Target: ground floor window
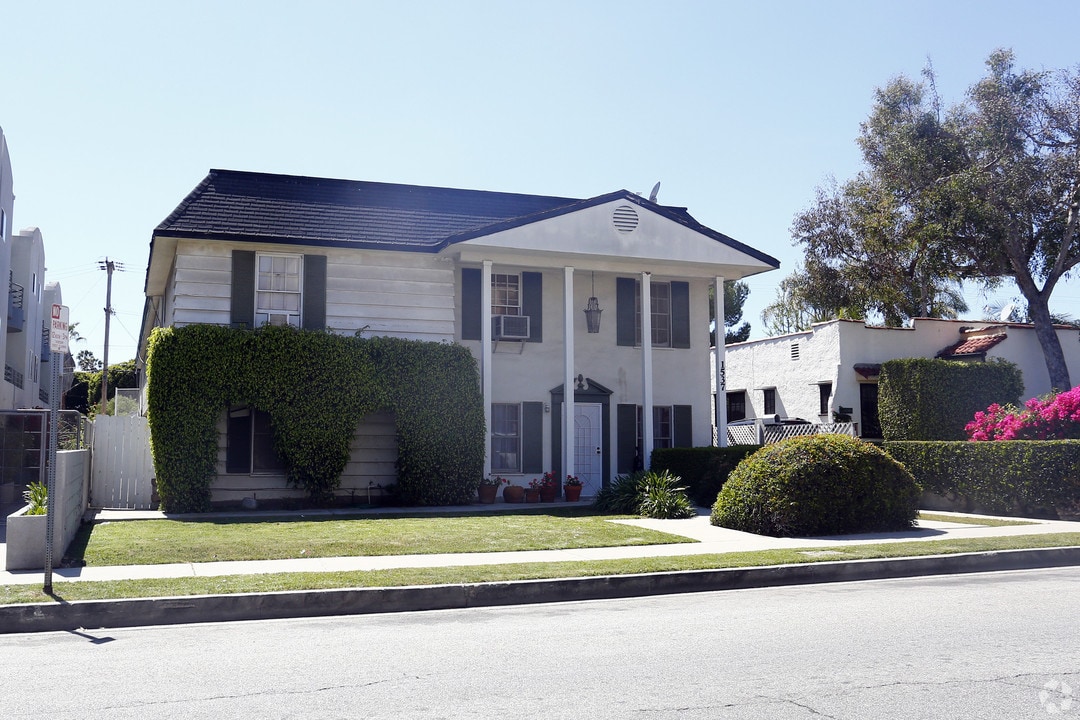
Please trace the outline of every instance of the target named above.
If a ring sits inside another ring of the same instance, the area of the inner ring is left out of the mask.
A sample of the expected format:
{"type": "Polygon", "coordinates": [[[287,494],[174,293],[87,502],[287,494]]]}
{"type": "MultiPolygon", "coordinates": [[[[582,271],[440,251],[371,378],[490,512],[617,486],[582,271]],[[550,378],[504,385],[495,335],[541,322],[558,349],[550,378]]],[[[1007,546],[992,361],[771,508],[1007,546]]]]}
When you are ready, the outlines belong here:
{"type": "Polygon", "coordinates": [[[829,415],[829,401],[832,394],[832,383],[819,383],[819,415],[829,415]]]}
{"type": "Polygon", "coordinates": [[[730,422],[746,419],[746,395],[745,391],[727,392],[727,421],[730,422]]]}
{"type": "Polygon", "coordinates": [[[272,424],[269,413],[246,406],[234,406],[229,408],[227,424],[226,472],[243,474],[250,473],[274,473],[283,471],[286,467],[274,448],[272,424]]]}
{"type": "MultiPolygon", "coordinates": [[[[672,431],[672,406],[653,406],[653,448],[671,448],[673,440],[672,431]]],[[[642,448],[643,426],[643,415],[641,406],[637,406],[637,446],[642,448]]]]}
{"type": "Polygon", "coordinates": [[[763,391],[763,413],[766,415],[771,415],[776,414],[776,392],[775,388],[765,388],[763,391]]]}
{"type": "Polygon", "coordinates": [[[521,432],[520,405],[515,403],[493,403],[491,407],[492,420],[491,447],[492,472],[520,472],[521,464],[520,460],[521,432]]]}

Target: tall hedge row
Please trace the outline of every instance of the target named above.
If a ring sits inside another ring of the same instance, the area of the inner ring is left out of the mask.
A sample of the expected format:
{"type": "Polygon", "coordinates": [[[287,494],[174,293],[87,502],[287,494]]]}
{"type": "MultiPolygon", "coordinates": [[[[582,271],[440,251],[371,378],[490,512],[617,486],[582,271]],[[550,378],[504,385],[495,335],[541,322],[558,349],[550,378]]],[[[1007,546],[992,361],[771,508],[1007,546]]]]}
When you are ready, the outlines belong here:
{"type": "Polygon", "coordinates": [[[672,475],[680,478],[679,485],[687,488],[687,494],[694,503],[705,508],[712,506],[728,476],[743,458],[758,450],[757,445],[735,445],[727,447],[707,447],[655,449],[651,456],[650,469],[655,472],[667,471],[672,475]]]}
{"type": "Polygon", "coordinates": [[[206,511],[210,504],[210,486],[216,476],[218,441],[215,423],[229,404],[244,403],[270,414],[275,447],[286,465],[289,484],[305,489],[315,501],[331,496],[349,459],[349,445],[361,417],[383,409],[396,412],[398,439],[398,486],[403,501],[421,504],[468,503],[482,474],[485,430],[477,367],[473,357],[463,346],[388,338],[358,338],[270,325],[254,330],[195,324],[183,328],[158,328],[151,335],[146,367],[148,414],[157,485],[162,509],[174,512],[206,511]]]}
{"type": "Polygon", "coordinates": [[[1080,441],[1057,441],[947,442],[885,442],[884,450],[907,468],[924,489],[952,501],[960,510],[1027,515],[1057,514],[1070,516],[1080,513],[1080,441]]]}
{"type": "Polygon", "coordinates": [[[986,409],[991,404],[1018,404],[1024,389],[1021,371],[1015,364],[998,359],[987,362],[970,363],[922,358],[908,358],[888,361],[882,364],[879,385],[879,419],[884,439],[898,441],[965,440],[964,426],[974,418],[975,412],[986,409]]]}

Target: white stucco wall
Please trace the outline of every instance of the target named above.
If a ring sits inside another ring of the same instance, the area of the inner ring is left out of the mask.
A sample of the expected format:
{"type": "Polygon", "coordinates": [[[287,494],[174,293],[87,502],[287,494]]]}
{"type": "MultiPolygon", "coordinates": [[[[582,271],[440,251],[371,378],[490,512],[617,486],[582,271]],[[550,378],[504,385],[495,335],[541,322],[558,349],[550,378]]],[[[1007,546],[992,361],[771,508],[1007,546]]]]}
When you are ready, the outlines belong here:
{"type": "MultiPolygon", "coordinates": [[[[747,392],[747,417],[757,417],[763,415],[763,387],[776,387],[777,414],[788,417],[801,417],[816,422],[826,420],[818,416],[818,383],[825,380],[834,383],[830,411],[842,406],[853,408],[852,420],[861,424],[859,384],[866,380],[853,370],[856,364],[878,364],[893,359],[913,357],[935,357],[939,352],[963,339],[960,328],[983,328],[996,325],[987,322],[926,319],[916,319],[912,328],[869,327],[860,322],[839,320],[814,325],[811,331],[730,345],[726,349],[727,391],[743,390],[747,392]],[[800,344],[800,360],[793,361],[789,353],[794,342],[800,344]]],[[[1001,358],[1017,364],[1023,373],[1025,392],[1022,400],[1049,392],[1051,388],[1041,348],[1032,327],[1012,324],[1000,326],[1008,338],[987,352],[987,358],[1001,358]]],[[[1060,328],[1058,332],[1073,383],[1080,381],[1080,330],[1060,328]]]]}

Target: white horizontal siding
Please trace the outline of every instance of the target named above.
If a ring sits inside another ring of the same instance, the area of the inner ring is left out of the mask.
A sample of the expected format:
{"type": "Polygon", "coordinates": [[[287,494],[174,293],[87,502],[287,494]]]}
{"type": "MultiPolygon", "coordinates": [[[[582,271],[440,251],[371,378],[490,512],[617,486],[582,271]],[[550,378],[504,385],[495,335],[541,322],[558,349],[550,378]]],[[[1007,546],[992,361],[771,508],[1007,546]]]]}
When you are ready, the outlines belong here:
{"type": "Polygon", "coordinates": [[[365,336],[380,335],[438,341],[454,339],[454,279],[453,266],[442,259],[425,254],[393,252],[333,252],[328,255],[327,300],[327,325],[337,331],[351,333],[363,328],[365,336]]]}
{"type": "MultiPolygon", "coordinates": [[[[396,482],[396,470],[397,448],[395,419],[393,413],[376,413],[361,419],[350,443],[350,458],[342,474],[340,488],[334,493],[340,497],[367,498],[368,493],[375,497],[380,494],[378,487],[396,482]]],[[[225,414],[223,411],[217,423],[219,439],[217,459],[217,476],[211,487],[211,502],[230,502],[253,496],[264,499],[306,498],[307,493],[302,489],[293,488],[288,485],[284,474],[229,474],[225,472],[226,450],[226,435],[225,414]]]]}
{"type": "Polygon", "coordinates": [[[231,271],[231,247],[217,243],[195,242],[179,242],[177,248],[172,278],[169,284],[171,299],[171,323],[180,326],[198,323],[219,324],[226,325],[230,323],[231,271]]]}
{"type": "MultiPolygon", "coordinates": [[[[344,248],[306,248],[309,252],[327,255],[327,327],[344,335],[365,328],[365,334],[440,341],[453,341],[455,333],[453,264],[427,253],[355,250],[344,248]]],[[[166,321],[179,326],[200,323],[227,325],[231,322],[231,254],[233,249],[291,253],[304,252],[305,248],[276,245],[261,245],[214,242],[179,241],[175,263],[168,291],[166,321]]]]}

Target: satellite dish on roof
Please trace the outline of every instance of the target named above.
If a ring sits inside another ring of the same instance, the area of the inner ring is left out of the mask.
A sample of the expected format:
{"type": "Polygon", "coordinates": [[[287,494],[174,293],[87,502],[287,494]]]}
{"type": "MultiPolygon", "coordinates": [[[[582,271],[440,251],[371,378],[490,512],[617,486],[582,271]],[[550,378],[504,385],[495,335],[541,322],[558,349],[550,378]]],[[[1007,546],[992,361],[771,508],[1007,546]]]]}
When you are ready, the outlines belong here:
{"type": "Polygon", "coordinates": [[[660,180],[654,186],[651,192],[649,197],[649,201],[655,203],[657,200],[658,193],[660,186],[660,180]]]}
{"type": "Polygon", "coordinates": [[[1002,322],[1009,322],[1015,309],[1015,304],[1010,302],[1005,305],[1001,310],[999,316],[999,320],[1002,322]]]}

